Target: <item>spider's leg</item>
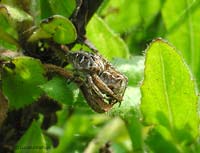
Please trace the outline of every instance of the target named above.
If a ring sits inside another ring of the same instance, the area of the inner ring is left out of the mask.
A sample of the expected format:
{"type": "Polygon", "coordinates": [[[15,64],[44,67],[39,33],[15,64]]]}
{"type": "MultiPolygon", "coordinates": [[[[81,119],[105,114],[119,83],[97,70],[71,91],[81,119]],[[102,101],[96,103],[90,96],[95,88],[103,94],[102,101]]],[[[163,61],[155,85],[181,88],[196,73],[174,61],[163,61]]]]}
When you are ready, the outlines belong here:
{"type": "Polygon", "coordinates": [[[88,85],[87,83],[88,88],[93,89],[93,90],[97,95],[103,99],[105,99],[105,97],[96,85],[93,81],[92,77],[89,75],[87,75],[87,81],[88,85]]]}
{"type": "MultiPolygon", "coordinates": [[[[115,101],[116,99],[116,101],[120,101],[121,99],[116,95],[114,93],[107,85],[108,84],[106,84],[102,81],[98,75],[94,74],[92,78],[93,78],[93,81],[97,87],[101,90],[102,93],[104,93],[109,96],[114,98],[114,100],[112,98],[111,101],[115,101]]],[[[112,103],[114,102],[110,102],[112,103]]]]}

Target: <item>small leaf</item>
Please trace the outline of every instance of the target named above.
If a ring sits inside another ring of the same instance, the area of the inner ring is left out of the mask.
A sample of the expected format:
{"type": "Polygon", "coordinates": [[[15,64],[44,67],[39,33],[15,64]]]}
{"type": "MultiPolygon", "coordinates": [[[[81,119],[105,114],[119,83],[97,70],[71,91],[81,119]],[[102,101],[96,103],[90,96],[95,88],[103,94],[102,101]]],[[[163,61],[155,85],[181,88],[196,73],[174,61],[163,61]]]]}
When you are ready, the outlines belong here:
{"type": "Polygon", "coordinates": [[[70,17],[74,10],[76,6],[76,1],[74,0],[49,0],[49,2],[54,13],[55,14],[57,14],[62,15],[66,17],[70,17]]]}
{"type": "Polygon", "coordinates": [[[21,22],[25,20],[29,20],[32,21],[32,17],[28,14],[22,10],[19,9],[12,6],[6,5],[4,5],[0,4],[0,13],[4,14],[6,16],[10,19],[13,19],[14,21],[21,22]]]}
{"type": "Polygon", "coordinates": [[[29,128],[25,133],[20,139],[16,145],[15,148],[15,153],[28,153],[26,152],[33,153],[47,153],[47,148],[45,140],[41,130],[37,122],[35,121],[34,120],[29,128]]]}
{"type": "Polygon", "coordinates": [[[40,86],[42,90],[43,89],[46,92],[48,96],[59,102],[66,104],[68,104],[68,105],[73,103],[74,102],[73,93],[73,89],[70,89],[73,87],[72,84],[69,84],[66,79],[59,77],[54,77],[53,79],[44,84],[40,86]]]}
{"type": "Polygon", "coordinates": [[[42,93],[42,91],[38,86],[45,83],[45,79],[43,75],[44,71],[40,62],[39,61],[29,57],[18,57],[13,60],[12,63],[5,65],[3,70],[2,77],[2,82],[3,92],[8,98],[9,103],[11,107],[18,108],[22,107],[33,102],[39,98],[39,97],[42,93]]]}
{"type": "Polygon", "coordinates": [[[40,27],[30,36],[29,41],[35,41],[41,39],[51,38],[56,42],[60,44],[68,44],[73,42],[76,40],[77,36],[76,30],[74,26],[69,19],[66,18],[62,16],[58,15],[54,15],[44,20],[40,23],[40,27]]]}
{"type": "Polygon", "coordinates": [[[195,91],[194,80],[192,80],[189,70],[182,58],[176,51],[173,47],[168,44],[160,39],[157,39],[150,45],[147,51],[146,56],[145,71],[143,84],[141,88],[142,96],[141,100],[142,102],[141,107],[144,117],[144,121],[148,124],[152,125],[156,125],[156,127],[162,126],[162,128],[159,128],[165,139],[169,132],[174,140],[175,141],[189,141],[195,138],[198,134],[198,123],[199,123],[197,111],[197,97],[195,91]]]}
{"type": "Polygon", "coordinates": [[[109,59],[111,59],[115,57],[127,58],[129,57],[129,53],[128,48],[124,42],[118,35],[114,34],[111,30],[101,18],[96,15],[94,15],[89,23],[87,27],[87,35],[89,39],[97,48],[101,54],[102,54],[109,59]]]}
{"type": "Polygon", "coordinates": [[[58,15],[55,15],[43,21],[40,25],[42,29],[43,30],[49,34],[51,34],[55,42],[62,44],[66,44],[74,42],[76,40],[77,36],[76,30],[74,26],[69,19],[66,18],[62,16],[58,15]]]}

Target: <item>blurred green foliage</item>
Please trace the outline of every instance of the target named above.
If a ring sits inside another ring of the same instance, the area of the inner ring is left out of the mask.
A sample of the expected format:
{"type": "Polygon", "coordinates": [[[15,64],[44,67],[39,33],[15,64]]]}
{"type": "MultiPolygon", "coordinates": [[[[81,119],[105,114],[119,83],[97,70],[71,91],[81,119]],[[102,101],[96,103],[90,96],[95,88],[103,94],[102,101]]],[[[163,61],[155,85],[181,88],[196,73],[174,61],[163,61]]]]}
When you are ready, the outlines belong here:
{"type": "MultiPolygon", "coordinates": [[[[104,0],[101,6],[96,13],[91,19],[86,28],[86,37],[92,42],[102,55],[112,63],[118,70],[126,75],[129,79],[128,86],[121,104],[116,104],[110,111],[103,114],[98,114],[92,111],[86,103],[82,95],[74,84],[69,84],[67,79],[57,76],[53,76],[48,82],[44,75],[44,68],[38,59],[27,57],[17,57],[12,60],[16,67],[12,69],[12,65],[5,64],[0,78],[2,82],[1,87],[5,96],[8,98],[10,107],[15,109],[22,108],[32,103],[43,94],[46,95],[62,104],[62,109],[56,113],[57,119],[57,123],[49,128],[45,132],[40,129],[41,116],[38,121],[34,121],[16,145],[19,146],[44,146],[49,149],[28,149],[32,153],[42,152],[53,153],[83,153],[94,153],[106,148],[106,145],[114,152],[119,153],[163,152],[168,153],[186,153],[191,152],[196,153],[200,152],[199,133],[198,98],[197,93],[200,86],[200,27],[198,23],[200,14],[200,1],[188,0],[181,0],[177,1],[167,0],[104,0]],[[53,141],[46,137],[50,136],[58,138],[59,142],[58,146],[53,145],[53,141]]],[[[30,8],[31,16],[27,13],[16,7],[17,0],[2,0],[0,4],[0,52],[4,49],[10,49],[14,51],[21,51],[18,41],[19,37],[17,30],[19,22],[33,20],[36,27],[38,27],[42,20],[53,15],[61,15],[67,18],[71,16],[76,6],[75,0],[48,0],[50,1],[41,0],[31,1],[30,8]]],[[[53,30],[53,35],[56,34],[76,40],[76,32],[72,33],[61,27],[60,34],[53,30]]],[[[20,153],[25,150],[17,148],[15,152],[20,153]]],[[[59,36],[57,43],[63,44],[59,36]]]]}

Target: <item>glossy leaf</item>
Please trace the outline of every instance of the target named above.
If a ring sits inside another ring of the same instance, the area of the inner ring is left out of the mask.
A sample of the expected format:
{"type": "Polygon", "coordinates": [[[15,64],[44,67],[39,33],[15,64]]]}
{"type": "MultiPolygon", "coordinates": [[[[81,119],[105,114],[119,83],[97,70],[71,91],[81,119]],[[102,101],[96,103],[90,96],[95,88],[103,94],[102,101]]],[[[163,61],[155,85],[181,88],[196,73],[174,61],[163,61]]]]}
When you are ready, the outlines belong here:
{"type": "Polygon", "coordinates": [[[145,71],[143,84],[141,88],[142,95],[141,102],[142,102],[141,106],[142,112],[144,116],[144,120],[147,124],[154,125],[159,128],[159,131],[161,131],[163,137],[169,139],[169,133],[174,141],[178,140],[184,142],[194,140],[198,134],[198,123],[199,123],[197,111],[197,96],[195,92],[194,80],[192,80],[191,75],[188,68],[181,57],[174,48],[162,40],[158,39],[151,43],[151,44],[147,50],[146,56],[145,71]]]}
{"type": "Polygon", "coordinates": [[[44,137],[40,128],[40,127],[36,121],[33,121],[31,125],[27,131],[25,133],[20,139],[16,145],[15,148],[15,153],[28,153],[26,152],[33,153],[47,153],[48,146],[46,146],[46,143],[44,137]]]}
{"type": "Polygon", "coordinates": [[[59,15],[55,15],[42,21],[39,28],[30,36],[29,41],[35,41],[41,39],[51,38],[56,42],[60,44],[68,44],[73,42],[76,40],[77,36],[76,30],[74,26],[69,19],[66,18],[62,16],[59,15]]]}
{"type": "Polygon", "coordinates": [[[87,27],[87,35],[89,39],[95,46],[99,51],[102,55],[103,54],[106,58],[111,59],[115,57],[128,58],[129,56],[129,52],[127,47],[123,40],[111,30],[101,18],[96,15],[94,15],[87,27]]]}
{"type": "Polygon", "coordinates": [[[162,10],[162,13],[165,25],[167,29],[167,34],[166,36],[169,41],[175,45],[177,49],[181,51],[183,56],[186,61],[190,66],[193,72],[197,79],[199,86],[200,84],[200,70],[199,72],[200,66],[200,42],[199,44],[200,37],[199,33],[200,33],[199,19],[200,13],[200,1],[184,0],[175,1],[171,0],[167,0],[162,10]]]}
{"type": "Polygon", "coordinates": [[[65,104],[69,104],[68,105],[73,103],[74,102],[73,93],[73,89],[70,88],[73,88],[73,85],[69,83],[66,79],[59,77],[54,77],[54,78],[43,85],[40,86],[42,90],[43,89],[46,93],[47,95],[55,100],[57,100],[57,101],[65,104]]]}
{"type": "Polygon", "coordinates": [[[43,75],[44,71],[40,62],[39,61],[29,57],[18,57],[13,60],[12,63],[5,65],[4,68],[2,76],[3,92],[8,99],[10,107],[19,108],[24,106],[30,104],[39,98],[39,96],[43,93],[41,89],[40,90],[39,85],[44,84],[46,80],[45,79],[43,75]]]}

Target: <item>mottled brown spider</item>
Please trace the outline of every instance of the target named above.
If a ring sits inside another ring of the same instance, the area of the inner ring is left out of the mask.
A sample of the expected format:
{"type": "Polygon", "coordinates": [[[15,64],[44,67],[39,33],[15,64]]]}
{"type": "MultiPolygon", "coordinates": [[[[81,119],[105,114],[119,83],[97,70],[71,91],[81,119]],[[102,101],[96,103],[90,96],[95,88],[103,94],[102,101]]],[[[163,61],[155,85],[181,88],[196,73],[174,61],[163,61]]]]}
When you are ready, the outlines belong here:
{"type": "Polygon", "coordinates": [[[104,112],[109,110],[115,103],[120,102],[121,102],[126,88],[128,80],[126,76],[125,76],[119,72],[106,60],[100,55],[97,53],[91,53],[82,51],[79,51],[75,52],[68,52],[67,55],[67,61],[72,64],[74,68],[79,75],[84,80],[80,87],[81,90],[88,103],[95,111],[100,112],[104,112]]]}

